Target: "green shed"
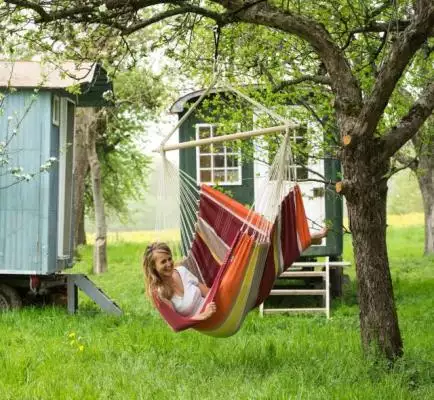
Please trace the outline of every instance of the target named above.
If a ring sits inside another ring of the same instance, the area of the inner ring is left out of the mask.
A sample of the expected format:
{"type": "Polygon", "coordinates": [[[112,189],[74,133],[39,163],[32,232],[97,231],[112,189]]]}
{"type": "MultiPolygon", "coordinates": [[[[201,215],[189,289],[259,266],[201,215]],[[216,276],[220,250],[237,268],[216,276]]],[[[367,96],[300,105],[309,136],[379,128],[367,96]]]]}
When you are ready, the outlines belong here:
{"type": "MultiPolygon", "coordinates": [[[[241,203],[252,205],[259,196],[258,192],[262,178],[267,172],[268,166],[256,161],[243,162],[241,152],[227,145],[215,144],[202,147],[179,150],[179,167],[194,179],[198,185],[202,183],[215,185],[228,192],[241,203]]],[[[299,184],[302,189],[306,210],[312,230],[318,229],[318,225],[331,224],[332,228],[327,238],[319,245],[312,246],[303,254],[304,258],[327,256],[332,260],[340,260],[343,246],[342,228],[343,218],[341,197],[323,183],[317,182],[319,174],[325,177],[325,181],[336,181],[340,173],[340,162],[329,155],[323,159],[308,158],[303,165],[297,165],[295,169],[299,184]]],[[[219,90],[213,88],[193,113],[185,120],[179,128],[179,142],[186,142],[218,135],[219,119],[210,117],[213,113],[208,108],[210,102],[219,90]]],[[[180,120],[195,101],[203,94],[205,90],[199,90],[187,94],[179,98],[171,107],[171,112],[177,114],[180,120]]],[[[251,128],[254,124],[253,111],[246,111],[246,127],[251,128]]],[[[295,143],[304,139],[300,130],[294,130],[291,138],[295,143]]]]}

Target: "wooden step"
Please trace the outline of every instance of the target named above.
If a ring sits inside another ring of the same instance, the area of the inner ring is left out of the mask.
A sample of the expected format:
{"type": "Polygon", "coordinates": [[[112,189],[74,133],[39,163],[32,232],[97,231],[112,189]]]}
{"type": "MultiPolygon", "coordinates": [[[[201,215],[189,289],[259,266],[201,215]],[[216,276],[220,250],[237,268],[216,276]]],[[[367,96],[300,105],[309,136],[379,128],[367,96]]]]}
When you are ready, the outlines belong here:
{"type": "Polygon", "coordinates": [[[299,278],[312,277],[325,277],[327,272],[323,271],[285,271],[278,277],[281,278],[296,278],[301,277],[299,278]]]}
{"type": "Polygon", "coordinates": [[[324,295],[326,294],[326,290],[324,289],[275,289],[271,290],[270,295],[324,295]]]}
{"type": "MultiPolygon", "coordinates": [[[[327,263],[322,261],[318,262],[296,262],[292,264],[290,268],[314,267],[325,267],[327,263]]],[[[346,267],[351,265],[351,263],[344,261],[331,261],[327,264],[331,267],[346,267]]]]}
{"type": "Polygon", "coordinates": [[[326,313],[328,309],[324,308],[285,308],[273,309],[269,308],[271,309],[263,309],[263,314],[268,314],[289,313],[293,313],[312,312],[322,312],[326,313]]]}

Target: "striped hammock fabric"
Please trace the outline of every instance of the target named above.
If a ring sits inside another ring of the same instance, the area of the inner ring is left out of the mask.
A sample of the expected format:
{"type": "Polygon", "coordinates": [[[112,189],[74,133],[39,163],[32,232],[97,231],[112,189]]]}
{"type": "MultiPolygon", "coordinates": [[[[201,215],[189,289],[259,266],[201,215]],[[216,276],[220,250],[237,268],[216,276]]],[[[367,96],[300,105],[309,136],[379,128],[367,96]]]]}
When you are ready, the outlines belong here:
{"type": "Polygon", "coordinates": [[[262,303],[269,294],[278,276],[298,258],[303,250],[310,246],[311,240],[301,194],[299,187],[295,185],[284,198],[280,205],[278,214],[272,224],[260,215],[254,212],[222,193],[203,184],[200,191],[199,214],[194,238],[190,252],[184,265],[210,288],[203,309],[211,302],[216,302],[217,312],[205,321],[197,321],[188,317],[183,317],[156,296],[154,300],[157,308],[169,325],[176,331],[192,328],[210,336],[225,337],[232,335],[238,331],[248,312],[262,303]]]}

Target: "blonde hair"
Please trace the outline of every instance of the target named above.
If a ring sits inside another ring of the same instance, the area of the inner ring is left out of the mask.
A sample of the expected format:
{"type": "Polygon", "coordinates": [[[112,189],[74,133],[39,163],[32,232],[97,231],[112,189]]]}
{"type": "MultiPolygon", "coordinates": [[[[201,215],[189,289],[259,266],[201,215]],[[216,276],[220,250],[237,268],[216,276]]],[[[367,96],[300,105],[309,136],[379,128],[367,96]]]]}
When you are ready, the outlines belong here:
{"type": "Polygon", "coordinates": [[[167,244],[162,242],[154,242],[147,246],[143,256],[143,270],[145,278],[145,287],[149,297],[153,299],[155,294],[161,298],[170,300],[174,293],[173,287],[162,279],[156,269],[155,258],[155,252],[165,253],[172,256],[172,252],[167,244]]]}

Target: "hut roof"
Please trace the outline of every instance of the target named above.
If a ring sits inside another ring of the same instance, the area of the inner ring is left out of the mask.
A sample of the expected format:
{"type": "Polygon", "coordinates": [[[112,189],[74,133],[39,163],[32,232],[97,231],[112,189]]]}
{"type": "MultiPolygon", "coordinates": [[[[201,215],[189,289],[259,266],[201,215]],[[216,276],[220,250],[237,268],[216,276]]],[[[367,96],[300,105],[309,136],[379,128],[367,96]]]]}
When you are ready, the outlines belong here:
{"type": "Polygon", "coordinates": [[[97,63],[76,63],[72,61],[65,62],[60,65],[55,65],[47,62],[27,61],[0,61],[0,88],[9,88],[24,89],[35,88],[51,90],[63,90],[74,85],[80,85],[81,89],[81,94],[77,96],[78,106],[95,106],[110,105],[110,103],[103,99],[103,93],[108,90],[113,90],[112,84],[107,77],[106,71],[97,63]]]}
{"type": "Polygon", "coordinates": [[[77,64],[70,61],[58,66],[51,64],[32,61],[17,61],[13,62],[7,61],[0,61],[0,87],[30,88],[34,87],[56,89],[63,89],[75,84],[88,83],[92,82],[95,73],[96,63],[85,63],[77,64]]]}
{"type": "MultiPolygon", "coordinates": [[[[207,89],[200,89],[186,94],[178,98],[173,104],[170,108],[170,112],[173,113],[180,113],[184,111],[185,106],[188,102],[201,96],[206,90],[207,89]]],[[[213,94],[221,92],[226,92],[227,90],[228,89],[220,88],[212,88],[209,92],[209,94],[213,94]]]]}

